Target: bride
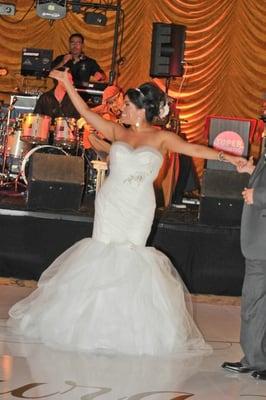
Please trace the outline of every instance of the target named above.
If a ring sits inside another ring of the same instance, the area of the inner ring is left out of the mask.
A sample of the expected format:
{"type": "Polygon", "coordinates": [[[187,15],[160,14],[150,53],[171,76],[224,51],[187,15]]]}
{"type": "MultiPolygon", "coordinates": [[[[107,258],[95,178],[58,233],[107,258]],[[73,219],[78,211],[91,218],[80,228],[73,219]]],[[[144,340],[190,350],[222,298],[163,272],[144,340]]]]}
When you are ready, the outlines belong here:
{"type": "Polygon", "coordinates": [[[50,267],[45,270],[38,283],[38,287],[31,295],[14,305],[9,311],[10,317],[7,324],[29,337],[38,338],[44,343],[57,348],[94,352],[105,352],[139,355],[170,355],[208,350],[209,348],[187,309],[183,282],[166,256],[152,247],[144,247],[154,218],[155,201],[153,182],[157,175],[163,160],[163,156],[168,150],[192,156],[231,162],[235,165],[243,165],[246,160],[200,145],[187,143],[171,132],[159,131],[151,126],[152,119],[168,110],[165,95],[155,84],[147,83],[127,91],[120,121],[130,128],[104,119],[90,110],[67,78],[67,70],[63,72],[54,70],[50,73],[51,77],[63,82],[74,105],[86,121],[113,143],[110,152],[110,173],[97,195],[95,205],[95,218],[92,238],[86,238],[76,243],[55,260],[50,267]]]}

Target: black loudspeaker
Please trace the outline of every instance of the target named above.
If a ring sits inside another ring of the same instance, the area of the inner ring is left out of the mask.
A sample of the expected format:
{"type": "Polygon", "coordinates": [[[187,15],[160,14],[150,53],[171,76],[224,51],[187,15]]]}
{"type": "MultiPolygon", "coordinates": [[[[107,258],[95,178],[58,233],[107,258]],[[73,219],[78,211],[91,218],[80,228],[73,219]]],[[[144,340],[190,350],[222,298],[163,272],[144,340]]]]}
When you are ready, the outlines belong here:
{"type": "Polygon", "coordinates": [[[241,222],[241,217],[243,205],[242,192],[247,185],[249,180],[249,174],[242,174],[232,171],[217,170],[205,169],[203,176],[201,192],[201,198],[199,210],[199,222],[208,225],[233,226],[239,226],[241,222]]]}
{"type": "Polygon", "coordinates": [[[183,75],[184,55],[185,42],[186,30],[186,26],[180,25],[161,23],[153,23],[152,41],[151,48],[151,53],[150,76],[153,77],[168,77],[181,76],[183,75]]]}
{"type": "Polygon", "coordinates": [[[48,49],[30,48],[22,48],[21,67],[21,75],[28,76],[47,77],[51,69],[51,65],[53,56],[53,50],[48,49]]]}
{"type": "Polygon", "coordinates": [[[28,184],[27,208],[33,210],[39,209],[48,210],[78,210],[81,204],[82,197],[84,186],[84,161],[81,157],[36,153],[32,157],[29,167],[28,184]]]}
{"type": "MultiPolygon", "coordinates": [[[[226,118],[211,116],[209,123],[209,132],[208,137],[209,145],[216,148],[233,154],[237,154],[242,156],[247,157],[249,153],[249,137],[251,125],[251,121],[237,118],[226,118]]],[[[235,167],[229,163],[220,162],[216,160],[208,160],[206,165],[208,169],[218,169],[234,171],[235,167]]]]}

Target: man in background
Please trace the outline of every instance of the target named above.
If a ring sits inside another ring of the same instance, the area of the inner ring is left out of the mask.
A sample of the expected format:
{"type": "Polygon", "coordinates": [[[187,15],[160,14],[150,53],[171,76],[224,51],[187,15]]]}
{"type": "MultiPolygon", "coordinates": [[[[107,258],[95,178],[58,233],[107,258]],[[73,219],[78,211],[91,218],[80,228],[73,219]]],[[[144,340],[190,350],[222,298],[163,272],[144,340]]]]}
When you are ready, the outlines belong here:
{"type": "MultiPolygon", "coordinates": [[[[37,101],[35,106],[34,113],[36,114],[49,115],[53,120],[58,117],[79,118],[79,114],[73,105],[65,89],[64,85],[60,82],[55,81],[55,86],[50,90],[42,94],[37,101]]],[[[70,72],[68,75],[70,81],[73,82],[72,75],[70,72]]]]}
{"type": "MultiPolygon", "coordinates": [[[[37,114],[46,115],[51,117],[51,129],[48,142],[50,144],[54,144],[54,134],[53,130],[56,123],[56,119],[60,117],[65,118],[63,119],[70,118],[76,120],[80,117],[80,115],[72,103],[67,93],[63,84],[55,80],[55,86],[50,90],[42,94],[37,101],[35,106],[34,113],[37,114]]],[[[73,82],[72,76],[69,71],[68,77],[71,82],[73,82]]],[[[75,128],[73,125],[73,130],[75,128]]]]}
{"type": "Polygon", "coordinates": [[[63,55],[59,55],[52,63],[52,69],[57,69],[61,67],[68,67],[72,75],[75,86],[85,86],[90,81],[106,81],[106,75],[96,61],[96,60],[85,55],[83,51],[84,43],[84,36],[80,33],[73,33],[69,38],[69,53],[63,55]]]}
{"type": "MultiPolygon", "coordinates": [[[[102,104],[98,106],[93,108],[93,111],[100,115],[104,118],[118,123],[123,105],[123,92],[118,86],[112,85],[111,86],[107,86],[103,92],[102,99],[102,104]]],[[[97,132],[88,124],[86,122],[84,118],[80,118],[78,121],[78,126],[80,129],[83,128],[83,145],[86,150],[92,149],[94,151],[102,158],[106,159],[110,149],[110,143],[104,138],[104,134],[97,132]]]]}

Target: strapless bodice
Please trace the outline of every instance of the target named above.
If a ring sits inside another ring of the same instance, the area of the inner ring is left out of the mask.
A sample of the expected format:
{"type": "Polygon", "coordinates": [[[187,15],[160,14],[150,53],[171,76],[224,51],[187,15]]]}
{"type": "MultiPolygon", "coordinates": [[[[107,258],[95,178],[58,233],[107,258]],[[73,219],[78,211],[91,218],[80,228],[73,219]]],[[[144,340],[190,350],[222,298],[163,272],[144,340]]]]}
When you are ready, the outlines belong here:
{"type": "Polygon", "coordinates": [[[163,160],[162,154],[156,149],[150,146],[142,146],[135,149],[125,142],[116,141],[111,147],[110,154],[110,176],[114,176],[121,183],[133,186],[140,186],[140,184],[151,183],[154,181],[157,176],[163,160]]]}
{"type": "Polygon", "coordinates": [[[136,149],[126,143],[117,141],[111,146],[110,155],[110,173],[96,197],[93,236],[97,240],[105,242],[130,242],[139,245],[145,245],[154,218],[155,200],[153,185],[153,181],[157,177],[163,158],[160,152],[154,148],[149,146],[142,146],[136,149]]]}

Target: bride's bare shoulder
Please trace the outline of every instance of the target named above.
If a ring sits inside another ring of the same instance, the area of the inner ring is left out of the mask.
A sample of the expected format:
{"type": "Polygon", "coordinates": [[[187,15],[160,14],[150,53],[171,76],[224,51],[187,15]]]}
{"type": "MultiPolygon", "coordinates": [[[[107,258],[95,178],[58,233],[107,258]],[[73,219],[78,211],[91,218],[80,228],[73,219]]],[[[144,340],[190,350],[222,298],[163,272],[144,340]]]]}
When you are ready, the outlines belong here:
{"type": "Polygon", "coordinates": [[[129,128],[127,128],[123,125],[117,124],[116,122],[115,127],[115,140],[126,141],[126,139],[129,134],[129,128]]]}

